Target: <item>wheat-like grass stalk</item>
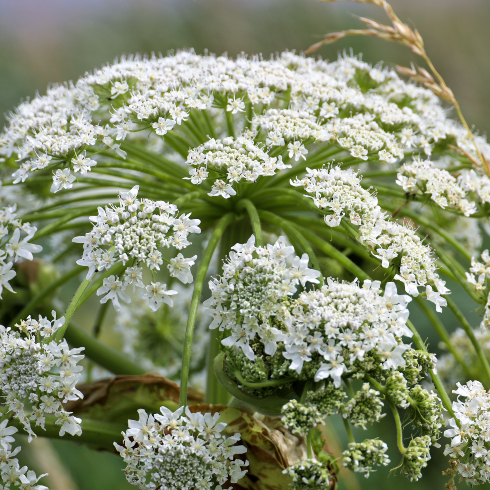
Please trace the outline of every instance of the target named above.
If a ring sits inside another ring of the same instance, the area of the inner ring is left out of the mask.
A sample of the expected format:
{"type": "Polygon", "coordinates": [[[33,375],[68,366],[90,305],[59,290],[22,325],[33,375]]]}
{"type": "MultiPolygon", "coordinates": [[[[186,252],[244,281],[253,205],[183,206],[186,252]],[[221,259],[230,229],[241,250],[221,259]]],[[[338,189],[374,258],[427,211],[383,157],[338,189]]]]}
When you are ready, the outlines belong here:
{"type": "MultiPolygon", "coordinates": [[[[363,17],[359,18],[369,29],[350,29],[325,35],[324,39],[308,48],[304,53],[308,54],[314,52],[322,46],[336,41],[351,35],[366,35],[400,43],[409,48],[424,60],[429,68],[430,72],[423,68],[414,66],[410,68],[402,66],[396,67],[399,72],[422,84],[440,98],[453,105],[474,146],[480,161],[471,159],[476,165],[482,167],[486,174],[490,177],[490,165],[478,147],[473,134],[463,114],[459,104],[455,96],[433,64],[426,51],[423,38],[417,30],[402,22],[388,2],[384,0],[352,0],[359,3],[376,5],[384,9],[392,25],[383,24],[368,18],[363,17]]],[[[319,0],[326,2],[335,2],[340,0],[319,0]]]]}

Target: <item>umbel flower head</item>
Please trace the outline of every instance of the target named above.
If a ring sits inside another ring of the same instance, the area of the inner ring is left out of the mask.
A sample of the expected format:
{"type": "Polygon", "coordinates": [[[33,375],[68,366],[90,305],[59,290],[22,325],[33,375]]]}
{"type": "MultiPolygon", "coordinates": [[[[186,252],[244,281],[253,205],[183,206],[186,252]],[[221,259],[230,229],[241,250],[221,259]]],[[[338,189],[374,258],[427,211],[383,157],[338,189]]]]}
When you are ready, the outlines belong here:
{"type": "Polygon", "coordinates": [[[124,446],[114,444],[127,465],[125,472],[128,481],[143,490],[161,488],[172,490],[189,489],[220,490],[228,480],[232,483],[238,482],[246,473],[247,462],[234,457],[246,453],[246,446],[236,445],[240,440],[240,434],[227,437],[222,433],[227,424],[218,422],[220,414],[191,412],[187,406],[184,417],[182,407],[173,412],[165,407],[161,407],[161,414],[148,415],[143,409],[138,410],[139,421],[129,420],[129,428],[124,434],[124,446]]]}
{"type": "MultiPolygon", "coordinates": [[[[173,247],[180,251],[192,243],[187,240],[189,233],[200,233],[199,220],[190,218],[190,214],[176,217],[178,211],[176,206],[163,201],[141,200],[137,198],[139,186],[135,186],[129,191],[120,193],[119,206],[108,206],[104,209],[99,207],[99,215],[90,218],[93,223],[93,230],[82,237],[76,237],[72,240],[77,243],[83,243],[84,249],[82,258],[76,263],[88,267],[87,279],[91,279],[95,272],[108,270],[117,263],[132,264],[125,271],[121,280],[114,275],[105,278],[102,287],[97,291],[97,295],[103,295],[102,304],[112,299],[115,309],[120,310],[119,298],[128,303],[132,299],[124,292],[129,285],[144,290],[143,297],[148,299],[151,310],[156,311],[163,302],[172,306],[171,296],[178,292],[166,289],[166,285],[158,282],[144,283],[142,265],[146,265],[151,271],[159,270],[165,259],[159,249],[173,247]]],[[[170,260],[167,267],[172,277],[176,277],[184,283],[192,282],[191,268],[197,256],[186,258],[180,253],[170,260]]]]}
{"type": "Polygon", "coordinates": [[[340,386],[342,376],[349,373],[355,361],[362,361],[367,354],[375,352],[381,360],[382,369],[389,370],[405,364],[403,353],[410,347],[399,340],[402,336],[413,336],[406,324],[408,317],[407,303],[412,299],[408,296],[398,295],[394,283],[388,283],[382,296],[379,282],[365,281],[362,287],[354,283],[340,283],[328,277],[328,283],[320,289],[300,292],[297,299],[293,299],[298,287],[319,282],[320,272],[308,268],[308,256],[294,257],[288,266],[287,258],[294,252],[281,236],[274,245],[255,247],[253,235],[247,243],[235,245],[223,267],[223,276],[210,281],[211,296],[204,304],[214,318],[211,327],[232,333],[221,342],[231,352],[238,347],[251,362],[260,352],[272,357],[278,352],[287,361],[289,373],[298,377],[311,376],[316,381],[331,379],[336,387],[340,386]]]}
{"type": "Polygon", "coordinates": [[[30,423],[45,429],[45,415],[51,414],[56,417],[56,424],[60,425],[60,437],[66,433],[73,435],[81,434],[80,419],[63,409],[62,403],[84,397],[76,387],[81,377],[82,367],[77,364],[85,357],[80,354],[85,348],[70,349],[65,339],[60,342],[51,339],[53,335],[65,322],[64,316],[58,319],[53,311],[53,321],[40,317],[38,321],[30,317],[22,321],[13,329],[0,326],[0,382],[0,397],[10,413],[21,422],[31,438],[35,436],[30,423]]]}
{"type": "MultiPolygon", "coordinates": [[[[161,268],[185,284],[193,282],[191,269],[198,256],[186,257],[182,252],[190,243],[189,234],[209,230],[188,312],[181,374],[181,405],[185,406],[193,335],[201,295],[217,244],[227,256],[222,271],[210,282],[211,296],[204,304],[212,316],[213,342],[220,341],[224,384],[258,405],[274,404],[288,430],[310,442],[318,424],[333,413],[342,415],[351,442],[344,456],[344,465],[366,474],[388,461],[385,442],[375,439],[355,443],[349,424],[362,429],[379,420],[387,408],[393,409],[404,474],[416,481],[428,460],[441,428],[441,399],[418,385],[430,373],[439,390],[433,359],[408,319],[411,297],[423,296],[440,312],[447,303],[458,319],[462,318],[448,297],[443,275],[462,284],[471,298],[488,303],[485,266],[473,262],[467,285],[458,261],[469,256],[462,240],[477,248],[490,207],[490,181],[484,174],[485,161],[490,161],[490,147],[482,136],[470,137],[464,127],[448,118],[448,111],[431,91],[401,79],[391,68],[374,67],[346,54],[333,63],[285,52],[268,60],[258,57],[199,56],[190,51],[169,56],[125,57],[71,84],[52,86],[47,93],[19,105],[0,137],[0,151],[8,184],[51,183],[45,189],[71,199],[57,199],[32,213],[38,221],[52,220],[36,238],[77,227],[85,250],[78,263],[89,270],[67,311],[67,320],[94,289],[104,304],[111,300],[116,309],[138,290],[153,312],[165,304],[171,306],[176,292],[158,276],[161,268]],[[406,410],[404,421],[412,425],[412,441],[404,440],[398,409],[406,410]],[[282,236],[274,243],[263,245],[269,232],[287,235],[294,247],[282,236]],[[320,273],[327,259],[336,263],[337,274],[320,273]],[[124,188],[119,203],[107,205],[115,188],[124,188]],[[98,211],[88,232],[83,217],[98,211]],[[441,226],[430,221],[435,209],[441,226]],[[404,342],[412,337],[418,351],[404,342]],[[462,227],[469,216],[476,224],[462,227]],[[402,283],[407,294],[397,294],[402,283]]],[[[216,417],[162,409],[161,416],[140,411],[140,421],[131,421],[122,446],[116,446],[127,463],[128,480],[143,488],[214,488],[240,479],[246,468],[235,456],[245,452],[236,435],[227,439],[216,417]]],[[[35,407],[40,426],[48,409],[60,414],[61,432],[79,433],[79,422],[59,407],[62,399],[79,396],[67,373],[78,373],[78,351],[27,330],[17,334],[5,328],[5,403],[26,423],[28,407],[35,407]],[[67,371],[56,364],[58,357],[71,359],[67,371]],[[50,371],[37,369],[41,358],[50,371]],[[10,344],[22,346],[10,353],[10,344]]],[[[10,288],[14,262],[40,251],[28,225],[18,226],[7,208],[0,250],[0,288],[10,288]]],[[[335,482],[316,448],[308,447],[308,459],[285,469],[295,488],[313,488],[335,482]]],[[[209,376],[209,396],[219,398],[215,377],[209,376]]],[[[479,359],[490,375],[490,367],[479,353],[479,359]]],[[[59,255],[72,259],[70,248],[59,255]]]]}

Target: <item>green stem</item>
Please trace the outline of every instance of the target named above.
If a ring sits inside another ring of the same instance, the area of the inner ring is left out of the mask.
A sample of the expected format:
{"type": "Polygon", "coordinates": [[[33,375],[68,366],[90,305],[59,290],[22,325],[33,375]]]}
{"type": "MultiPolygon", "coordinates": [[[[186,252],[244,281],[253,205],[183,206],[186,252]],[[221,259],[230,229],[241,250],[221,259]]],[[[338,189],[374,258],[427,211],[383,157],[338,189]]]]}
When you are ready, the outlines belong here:
{"type": "Polygon", "coordinates": [[[175,201],[175,204],[178,208],[188,201],[201,198],[202,197],[207,196],[206,192],[204,191],[195,191],[187,194],[186,194],[175,201]]]}
{"type": "Polygon", "coordinates": [[[66,283],[81,273],[84,267],[78,266],[66,273],[58,279],[49,284],[48,286],[31,299],[10,323],[9,327],[12,327],[21,320],[28,316],[32,311],[36,307],[48,296],[59,287],[66,283]]]}
{"type": "Polygon", "coordinates": [[[385,394],[386,388],[373,378],[369,375],[365,375],[365,377],[373,387],[375,389],[381,393],[385,394]]]}
{"type": "Polygon", "coordinates": [[[112,267],[107,271],[106,271],[98,276],[98,277],[92,284],[85,292],[81,298],[77,307],[77,308],[87,301],[89,297],[93,295],[102,285],[104,279],[112,275],[117,275],[121,273],[126,266],[121,263],[117,263],[112,267]]]}
{"type": "Polygon", "coordinates": [[[355,397],[355,394],[350,382],[347,378],[344,378],[343,380],[345,384],[350,397],[353,398],[355,397]]]}
{"type": "Polygon", "coordinates": [[[228,213],[219,220],[211,236],[208,244],[202,258],[197,274],[190,306],[184,341],[184,347],[182,360],[180,405],[184,407],[187,403],[187,389],[193,336],[199,303],[207,273],[211,259],[220,239],[226,228],[236,216],[232,213],[228,213]]]}
{"type": "Polygon", "coordinates": [[[297,226],[297,227],[300,232],[307,240],[333,259],[337,260],[342,266],[361,280],[365,280],[370,279],[370,276],[366,273],[339,250],[333,246],[305,228],[297,226]]]}
{"type": "Polygon", "coordinates": [[[421,309],[432,325],[438,334],[439,336],[460,366],[461,366],[469,378],[473,380],[473,375],[469,367],[455,349],[451,343],[450,337],[444,325],[439,318],[429,306],[426,301],[422,300],[419,296],[415,300],[417,304],[421,309]]]}
{"type": "Polygon", "coordinates": [[[471,284],[467,280],[464,271],[458,262],[450,258],[446,253],[439,249],[435,249],[436,253],[452,274],[454,278],[465,290],[472,299],[476,302],[481,304],[485,304],[485,299],[478,295],[471,284]]]}
{"type": "Polygon", "coordinates": [[[234,123],[234,119],[233,114],[225,109],[226,124],[227,124],[228,135],[234,138],[235,138],[234,123]]]}
{"type": "Polygon", "coordinates": [[[75,293],[68,307],[64,316],[65,318],[65,322],[61,328],[55,333],[54,338],[59,343],[63,338],[68,327],[69,323],[79,304],[83,294],[88,287],[92,279],[84,279],[75,293]]]}
{"type": "MultiPolygon", "coordinates": [[[[183,187],[189,190],[195,189],[194,185],[182,180],[182,177],[176,177],[168,173],[163,172],[160,170],[155,170],[139,163],[121,163],[123,162],[114,163],[110,162],[106,163],[102,162],[97,164],[97,168],[117,168],[133,170],[155,177],[162,180],[164,185],[169,183],[178,187],[183,187]]],[[[134,175],[128,175],[129,178],[136,180],[134,175]]],[[[146,180],[140,179],[144,184],[148,183],[146,180]]]]}
{"type": "Polygon", "coordinates": [[[262,247],[263,243],[262,230],[259,215],[255,206],[249,199],[242,199],[237,206],[237,210],[242,210],[240,209],[245,208],[249,216],[253,232],[255,236],[256,242],[256,247],[262,247]]]}
{"type": "MultiPolygon", "coordinates": [[[[431,378],[446,409],[451,416],[451,417],[455,417],[454,413],[452,409],[452,404],[440,378],[433,370],[430,370],[430,374],[431,378]]],[[[428,352],[423,341],[418,332],[410,320],[407,320],[407,325],[413,333],[412,339],[418,349],[424,352],[428,352]]]]}
{"type": "Polygon", "coordinates": [[[139,158],[165,171],[170,173],[176,177],[181,178],[189,175],[188,174],[184,167],[160,155],[157,155],[148,151],[136,144],[126,141],[120,146],[130,154],[139,158]]]}
{"type": "Polygon", "coordinates": [[[275,177],[270,180],[268,186],[278,186],[304,172],[305,168],[314,168],[321,164],[328,163],[327,160],[331,157],[346,150],[342,148],[334,147],[327,145],[324,152],[320,149],[310,158],[308,158],[302,163],[297,164],[283,173],[280,173],[275,177]],[[331,148],[331,151],[326,151],[331,148]]]}
{"type": "Polygon", "coordinates": [[[142,375],[146,373],[146,370],[139,366],[128,358],[126,355],[101,342],[87,333],[82,329],[70,323],[65,333],[65,337],[69,344],[74,347],[85,347],[84,353],[87,358],[116,375],[142,375]]]}
{"type": "Polygon", "coordinates": [[[397,443],[399,451],[403,456],[406,452],[406,449],[403,444],[403,435],[402,426],[399,413],[396,407],[391,400],[387,397],[387,401],[392,411],[396,426],[397,436],[397,443]]]}
{"type": "Polygon", "coordinates": [[[342,417],[342,420],[347,434],[350,442],[353,443],[355,443],[355,439],[351,428],[348,420],[347,419],[347,418],[342,417]]]}
{"type": "MultiPolygon", "coordinates": [[[[45,437],[55,439],[61,439],[93,446],[94,448],[107,450],[113,452],[114,450],[114,443],[122,440],[121,432],[128,429],[125,424],[113,423],[87,419],[84,418],[81,423],[82,434],[78,436],[73,436],[69,434],[62,436],[59,435],[60,425],[55,423],[57,419],[55,415],[45,414],[45,430],[38,426],[32,425],[32,430],[40,437],[45,437]]],[[[10,425],[18,428],[20,433],[27,434],[24,429],[23,425],[16,419],[12,419],[10,425]]]]}
{"type": "Polygon", "coordinates": [[[313,458],[312,443],[312,431],[310,430],[307,435],[306,441],[307,451],[307,455],[308,459],[312,459],[313,458]]]}
{"type": "MultiPolygon", "coordinates": [[[[299,245],[309,257],[312,267],[318,271],[321,270],[317,257],[308,241],[304,237],[292,223],[275,214],[265,211],[259,211],[259,216],[261,216],[267,221],[281,227],[292,240],[296,241],[299,245]]],[[[323,278],[320,274],[319,280],[321,287],[323,284],[323,278]]]]}
{"type": "Polygon", "coordinates": [[[454,302],[450,298],[446,298],[449,307],[457,319],[468,337],[474,348],[481,363],[487,379],[490,383],[490,366],[480,344],[476,338],[474,334],[473,330],[465,317],[454,302]]]}

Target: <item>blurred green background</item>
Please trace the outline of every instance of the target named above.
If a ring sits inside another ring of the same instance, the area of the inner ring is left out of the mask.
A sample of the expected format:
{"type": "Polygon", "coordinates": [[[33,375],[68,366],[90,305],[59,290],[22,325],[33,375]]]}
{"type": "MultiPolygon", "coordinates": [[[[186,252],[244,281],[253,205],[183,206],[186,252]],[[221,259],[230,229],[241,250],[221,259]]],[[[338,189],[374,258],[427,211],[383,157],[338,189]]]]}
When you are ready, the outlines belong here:
{"type": "MultiPolygon", "coordinates": [[[[361,26],[352,14],[386,20],[383,12],[375,7],[347,2],[329,4],[310,0],[0,0],[0,126],[5,123],[4,113],[16,106],[21,99],[44,91],[49,83],[76,79],[87,71],[111,61],[122,53],[149,52],[166,52],[174,49],[193,48],[200,54],[206,49],[219,54],[227,51],[232,57],[241,52],[269,54],[287,49],[301,51],[321,39],[324,33],[361,26]]],[[[490,98],[490,57],[487,52],[490,41],[490,2],[486,0],[392,0],[392,4],[399,16],[422,32],[430,57],[458,98],[469,123],[482,132],[490,130],[490,120],[487,116],[490,98]]],[[[97,453],[64,441],[49,443],[40,440],[28,451],[24,443],[25,462],[43,472],[49,468],[51,475],[49,483],[51,490],[119,490],[135,488],[126,483],[118,456],[105,453],[97,453]]],[[[408,50],[395,44],[369,38],[349,38],[323,48],[317,53],[326,59],[335,59],[339,51],[350,48],[356,53],[363,53],[363,59],[375,63],[383,59],[386,63],[407,64],[420,61],[408,50]]],[[[388,470],[382,469],[366,480],[361,475],[356,481],[347,477],[341,484],[345,489],[376,488],[443,488],[447,478],[440,475],[445,466],[445,459],[440,450],[433,453],[433,460],[419,483],[411,483],[396,475],[388,476],[388,470]]],[[[359,434],[359,438],[378,435],[394,447],[394,431],[390,419],[375,428],[385,433],[359,434]]],[[[428,337],[432,350],[437,348],[437,340],[430,331],[423,331],[423,337],[428,337]]],[[[449,330],[455,329],[453,319],[445,314],[444,319],[449,330]]],[[[476,316],[471,314],[472,305],[467,305],[467,312],[477,326],[476,316]]],[[[413,310],[412,317],[417,324],[417,312],[413,310]]]]}

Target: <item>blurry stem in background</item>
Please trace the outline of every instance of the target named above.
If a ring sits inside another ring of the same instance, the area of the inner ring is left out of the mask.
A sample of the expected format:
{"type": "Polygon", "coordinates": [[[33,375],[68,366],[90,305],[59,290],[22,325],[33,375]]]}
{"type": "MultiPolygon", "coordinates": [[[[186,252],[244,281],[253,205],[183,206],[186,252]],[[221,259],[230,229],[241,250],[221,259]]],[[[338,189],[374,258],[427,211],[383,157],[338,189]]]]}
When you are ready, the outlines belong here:
{"type": "Polygon", "coordinates": [[[78,266],[73,269],[54,281],[32,298],[26,306],[18,313],[10,323],[8,327],[12,327],[21,320],[27,317],[47,296],[53,292],[59,287],[68,282],[73,278],[79,275],[85,268],[81,266],[78,266]]]}
{"type": "Polygon", "coordinates": [[[255,236],[255,245],[258,247],[262,247],[263,245],[262,231],[260,222],[260,218],[258,214],[257,210],[254,204],[248,199],[242,199],[237,206],[237,210],[239,211],[244,208],[247,212],[249,216],[253,232],[255,236]]]}
{"type": "MultiPolygon", "coordinates": [[[[98,339],[100,335],[102,326],[110,304],[111,303],[107,302],[101,305],[98,310],[97,313],[92,330],[92,334],[93,338],[98,339]]],[[[94,361],[88,362],[86,380],[89,383],[92,379],[92,373],[94,365],[94,361]]]]}
{"type": "MultiPolygon", "coordinates": [[[[56,423],[58,420],[55,415],[45,414],[45,430],[37,426],[31,428],[38,436],[47,438],[69,440],[74,442],[92,446],[97,449],[104,449],[114,452],[114,442],[122,440],[121,432],[128,429],[126,425],[99,421],[97,420],[83,419],[81,423],[82,433],[78,436],[73,436],[67,433],[62,436],[59,435],[60,425],[56,423]]],[[[19,433],[26,434],[23,424],[14,418],[8,424],[19,429],[19,433]]],[[[4,413],[4,409],[0,409],[0,414],[4,413]]]]}
{"type": "Polygon", "coordinates": [[[227,213],[218,222],[210,238],[207,246],[203,254],[197,273],[190,305],[184,341],[184,347],[182,359],[181,381],[180,392],[180,406],[187,406],[187,390],[194,329],[200,300],[208,269],[214,252],[225,230],[235,217],[234,213],[227,213]]]}
{"type": "MultiPolygon", "coordinates": [[[[441,399],[444,406],[452,418],[456,417],[452,409],[452,404],[441,380],[439,376],[431,369],[430,374],[431,378],[441,399]]],[[[412,339],[418,349],[424,352],[428,352],[424,343],[418,332],[410,320],[407,320],[407,325],[413,333],[412,339]]]]}
{"type": "Polygon", "coordinates": [[[142,375],[146,373],[146,370],[139,366],[128,358],[125,354],[103,343],[72,323],[70,323],[65,334],[65,338],[72,347],[85,347],[84,353],[86,357],[115,375],[142,375]]]}
{"type": "Polygon", "coordinates": [[[490,366],[480,344],[476,338],[472,329],[469,323],[463,314],[459,309],[455,303],[449,298],[447,298],[447,303],[449,307],[459,322],[472,344],[480,361],[486,377],[487,383],[484,383],[488,389],[490,385],[490,366]]]}
{"type": "Polygon", "coordinates": [[[88,287],[92,279],[84,279],[78,288],[73,297],[65,313],[65,322],[54,335],[54,341],[60,342],[63,338],[70,321],[78,306],[80,302],[82,296],[85,291],[88,287]]]}
{"type": "Polygon", "coordinates": [[[474,379],[474,375],[468,365],[464,361],[451,343],[450,337],[443,323],[424,300],[418,297],[414,300],[421,309],[436,331],[439,336],[460,366],[461,366],[466,374],[470,379],[474,379]]]}
{"type": "Polygon", "coordinates": [[[397,435],[397,445],[400,452],[403,456],[406,452],[406,449],[403,444],[403,432],[400,417],[398,410],[390,398],[386,398],[387,401],[392,411],[395,422],[397,435]]]}
{"type": "Polygon", "coordinates": [[[354,443],[355,443],[355,439],[353,435],[352,430],[350,426],[349,422],[346,418],[342,417],[342,420],[347,434],[349,439],[349,442],[354,443]]]}

